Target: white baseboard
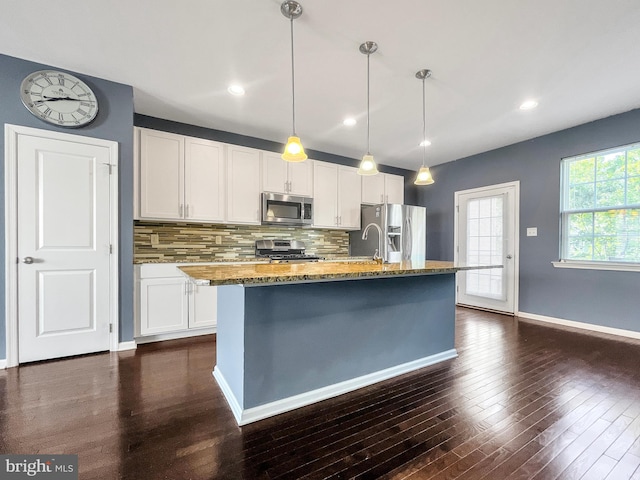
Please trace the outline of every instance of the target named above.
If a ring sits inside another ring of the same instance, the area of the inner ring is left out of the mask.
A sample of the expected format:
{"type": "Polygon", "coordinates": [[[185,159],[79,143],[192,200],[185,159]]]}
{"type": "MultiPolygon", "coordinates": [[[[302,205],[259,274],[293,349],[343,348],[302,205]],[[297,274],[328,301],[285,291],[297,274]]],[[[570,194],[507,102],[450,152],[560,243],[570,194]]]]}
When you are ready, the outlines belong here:
{"type": "Polygon", "coordinates": [[[270,417],[347,393],[373,384],[391,378],[434,364],[457,357],[456,348],[383,370],[293,396],[248,409],[242,409],[223,376],[216,367],[214,371],[214,376],[218,382],[232,410],[237,422],[240,426],[270,417]]]}
{"type": "Polygon", "coordinates": [[[570,320],[523,312],[517,312],[517,317],[524,319],[529,319],[547,323],[555,324],[596,332],[610,334],[635,339],[640,339],[640,332],[592,324],[570,320]]]}
{"type": "Polygon", "coordinates": [[[134,350],[138,347],[137,346],[136,342],[132,340],[132,341],[123,342],[119,342],[117,351],[121,351],[134,350]]]}
{"type": "Polygon", "coordinates": [[[135,344],[142,344],[168,340],[172,340],[197,336],[212,334],[216,334],[216,327],[209,327],[207,328],[201,328],[193,330],[188,330],[180,332],[176,332],[152,335],[142,336],[135,337],[135,344]]]}
{"type": "Polygon", "coordinates": [[[2,359],[1,361],[0,359],[0,369],[6,369],[7,367],[7,363],[6,359],[2,359]]]}
{"type": "Polygon", "coordinates": [[[216,366],[213,371],[212,374],[216,380],[222,391],[224,396],[227,401],[238,424],[239,425],[244,425],[241,423],[242,417],[242,408],[237,400],[224,376],[216,366]]]}

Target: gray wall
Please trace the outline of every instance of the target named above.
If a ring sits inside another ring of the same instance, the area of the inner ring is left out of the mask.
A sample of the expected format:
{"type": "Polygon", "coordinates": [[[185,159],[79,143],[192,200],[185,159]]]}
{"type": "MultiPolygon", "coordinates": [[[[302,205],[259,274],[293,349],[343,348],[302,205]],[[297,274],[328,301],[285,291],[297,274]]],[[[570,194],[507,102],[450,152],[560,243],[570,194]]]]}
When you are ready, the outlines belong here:
{"type": "Polygon", "coordinates": [[[427,258],[453,260],[454,198],[455,191],[520,180],[520,280],[519,311],[636,331],[640,331],[640,274],[636,272],[621,272],[554,268],[550,263],[559,259],[559,195],[561,158],[640,141],[640,110],[635,110],[481,154],[433,167],[434,185],[420,188],[418,203],[427,207],[427,258]],[[526,227],[538,227],[538,237],[526,237],[526,227]]]}
{"type": "MultiPolygon", "coordinates": [[[[19,89],[21,81],[28,74],[39,69],[56,68],[0,54],[0,123],[3,127],[0,137],[0,151],[4,151],[4,123],[13,124],[116,141],[119,145],[119,186],[120,196],[119,213],[120,217],[119,234],[120,302],[119,308],[120,324],[120,341],[133,340],[133,228],[132,209],[133,185],[132,181],[133,163],[133,95],[132,87],[72,72],[88,84],[95,92],[99,102],[99,113],[93,123],[86,127],[78,129],[63,129],[41,121],[28,112],[21,102],[19,89]]],[[[4,160],[0,176],[0,228],[3,233],[0,237],[0,305],[0,358],[6,358],[4,276],[5,221],[4,214],[4,160]]]]}

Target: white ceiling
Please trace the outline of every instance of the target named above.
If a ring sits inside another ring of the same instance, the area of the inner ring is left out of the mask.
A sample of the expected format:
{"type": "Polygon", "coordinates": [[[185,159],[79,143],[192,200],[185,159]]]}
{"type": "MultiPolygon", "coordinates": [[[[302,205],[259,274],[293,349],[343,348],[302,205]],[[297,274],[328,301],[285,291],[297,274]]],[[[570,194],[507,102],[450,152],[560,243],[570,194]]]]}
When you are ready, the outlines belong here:
{"type": "MultiPolygon", "coordinates": [[[[306,148],[360,158],[366,151],[366,57],[357,50],[362,41],[377,41],[380,50],[371,56],[371,151],[379,163],[415,170],[421,164],[422,108],[422,83],[413,76],[418,69],[430,68],[434,76],[427,81],[428,166],[446,162],[614,114],[640,107],[640,0],[406,0],[402,2],[375,0],[300,0],[305,12],[295,23],[297,130],[306,148]],[[535,97],[540,107],[526,112],[518,110],[521,101],[535,97]],[[359,124],[350,128],[342,125],[343,117],[356,115],[359,124]]],[[[280,14],[280,0],[99,1],[73,0],[0,1],[0,52],[133,86],[136,113],[283,142],[291,132],[290,38],[289,21],[280,14]],[[225,90],[233,81],[245,85],[245,97],[233,97],[225,90]]]]}

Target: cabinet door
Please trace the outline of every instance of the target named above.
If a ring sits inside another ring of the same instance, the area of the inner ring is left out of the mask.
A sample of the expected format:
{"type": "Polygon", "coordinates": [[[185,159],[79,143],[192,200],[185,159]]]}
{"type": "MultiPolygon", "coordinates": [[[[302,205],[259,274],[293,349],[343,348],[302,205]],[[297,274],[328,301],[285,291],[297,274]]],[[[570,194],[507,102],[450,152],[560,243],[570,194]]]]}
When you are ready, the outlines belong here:
{"type": "Polygon", "coordinates": [[[184,180],[184,137],[178,135],[140,128],[140,217],[152,219],[168,219],[181,220],[184,207],[184,194],[183,190],[184,180]]]}
{"type": "Polygon", "coordinates": [[[291,163],[288,164],[288,179],[290,188],[288,193],[295,195],[309,197],[313,197],[313,160],[307,160],[303,162],[291,163]]]}
{"type": "Polygon", "coordinates": [[[386,203],[399,204],[404,204],[404,177],[398,175],[384,174],[385,186],[385,199],[386,203]]]}
{"type": "Polygon", "coordinates": [[[385,192],[385,183],[384,174],[380,174],[365,176],[361,176],[362,188],[362,198],[361,203],[368,204],[378,204],[385,203],[384,190],[385,192]]]}
{"type": "Polygon", "coordinates": [[[225,190],[224,163],[224,146],[219,143],[201,139],[186,137],[185,142],[185,199],[184,218],[191,221],[214,222],[224,220],[225,190]]]}
{"type": "Polygon", "coordinates": [[[156,278],[140,280],[140,334],[149,335],[184,330],[188,328],[188,297],[184,278],[156,278]]]}
{"type": "Polygon", "coordinates": [[[324,162],[314,161],[313,170],[314,212],[314,226],[321,228],[337,228],[337,215],[338,182],[337,179],[338,169],[337,165],[324,162]]]}
{"type": "Polygon", "coordinates": [[[360,229],[361,205],[361,178],[358,174],[356,168],[340,166],[338,170],[338,205],[339,227],[346,229],[360,229]]]}
{"type": "Polygon", "coordinates": [[[261,178],[260,159],[259,150],[229,145],[227,152],[227,221],[231,223],[254,224],[260,224],[259,210],[260,208],[261,178]]]}
{"type": "Polygon", "coordinates": [[[284,161],[279,154],[268,152],[262,152],[262,167],[263,171],[262,180],[263,181],[262,190],[266,192],[280,193],[284,194],[287,193],[287,162],[284,161]]]}
{"type": "Polygon", "coordinates": [[[217,322],[217,286],[200,286],[189,282],[188,287],[190,291],[189,300],[189,313],[188,326],[190,329],[195,328],[216,326],[217,322]]]}

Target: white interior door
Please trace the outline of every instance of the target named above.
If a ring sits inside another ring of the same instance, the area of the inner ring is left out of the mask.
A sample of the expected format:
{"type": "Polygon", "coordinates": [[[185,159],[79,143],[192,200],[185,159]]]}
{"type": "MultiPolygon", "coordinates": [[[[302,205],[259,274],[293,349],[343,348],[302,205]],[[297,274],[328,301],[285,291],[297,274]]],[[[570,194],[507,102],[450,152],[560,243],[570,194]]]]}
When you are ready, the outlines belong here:
{"type": "Polygon", "coordinates": [[[110,280],[110,243],[111,219],[110,196],[110,161],[113,152],[108,147],[37,136],[19,135],[16,148],[17,162],[17,266],[18,358],[20,363],[106,350],[110,347],[109,323],[111,314],[110,280]]]}
{"type": "Polygon", "coordinates": [[[516,307],[517,281],[517,225],[518,183],[511,183],[460,192],[456,192],[456,261],[465,264],[501,264],[504,268],[485,269],[461,271],[457,274],[457,304],[465,305],[513,314],[516,307]]]}

